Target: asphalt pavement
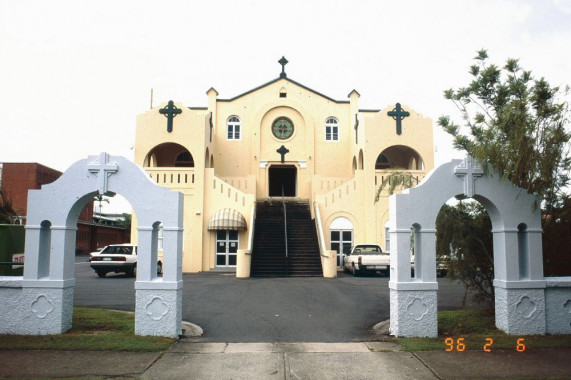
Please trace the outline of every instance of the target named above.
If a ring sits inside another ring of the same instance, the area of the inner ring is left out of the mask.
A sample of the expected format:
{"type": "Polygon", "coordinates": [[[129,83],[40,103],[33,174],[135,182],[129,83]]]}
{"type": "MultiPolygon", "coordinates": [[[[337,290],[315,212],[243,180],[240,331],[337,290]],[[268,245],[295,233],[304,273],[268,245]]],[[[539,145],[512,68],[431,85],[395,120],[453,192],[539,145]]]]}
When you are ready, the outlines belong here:
{"type": "MultiPolygon", "coordinates": [[[[376,323],[389,319],[389,300],[388,277],[377,275],[357,277],[341,273],[337,279],[315,278],[260,278],[236,279],[234,273],[211,272],[183,275],[183,320],[198,324],[204,331],[204,335],[195,340],[201,342],[239,343],[310,342],[360,342],[374,339],[371,329],[376,323]]],[[[85,257],[79,257],[76,262],[76,281],[74,305],[131,311],[135,309],[134,279],[121,274],[109,274],[104,278],[99,278],[89,266],[85,257]]],[[[444,278],[439,280],[438,310],[460,309],[464,296],[463,285],[444,278]]],[[[468,297],[468,304],[474,306],[468,297]]]]}
{"type": "MultiPolygon", "coordinates": [[[[388,279],[376,276],[354,278],[345,274],[336,279],[236,279],[233,275],[221,273],[184,275],[184,319],[195,323],[205,330],[202,337],[184,337],[163,352],[152,353],[30,350],[0,350],[0,378],[180,379],[412,379],[571,379],[571,349],[529,349],[523,353],[511,350],[448,352],[441,351],[403,352],[397,342],[380,340],[371,327],[388,316],[388,279]]],[[[79,260],[76,266],[77,283],[74,302],[76,306],[90,306],[132,311],[134,307],[134,279],[120,275],[99,279],[87,264],[79,260]]],[[[464,293],[462,287],[446,279],[440,279],[439,309],[460,308],[464,293]]]]}

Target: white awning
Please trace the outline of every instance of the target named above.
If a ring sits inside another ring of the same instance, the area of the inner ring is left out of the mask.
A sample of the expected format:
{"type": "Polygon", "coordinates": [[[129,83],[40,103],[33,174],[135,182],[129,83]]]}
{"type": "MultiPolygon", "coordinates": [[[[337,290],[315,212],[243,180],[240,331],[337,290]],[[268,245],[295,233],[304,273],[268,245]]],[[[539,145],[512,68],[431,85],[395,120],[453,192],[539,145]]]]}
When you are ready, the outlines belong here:
{"type": "Polygon", "coordinates": [[[246,221],[242,214],[236,210],[228,208],[224,208],[217,211],[212,215],[209,221],[208,226],[208,230],[245,230],[247,226],[246,221]]]}

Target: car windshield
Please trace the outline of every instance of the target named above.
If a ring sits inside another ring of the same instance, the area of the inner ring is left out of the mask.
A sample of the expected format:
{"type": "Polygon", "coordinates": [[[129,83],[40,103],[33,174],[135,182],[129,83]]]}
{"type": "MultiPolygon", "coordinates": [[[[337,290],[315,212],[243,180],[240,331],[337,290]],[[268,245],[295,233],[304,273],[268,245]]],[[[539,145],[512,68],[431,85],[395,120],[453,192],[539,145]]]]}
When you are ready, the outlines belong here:
{"type": "Polygon", "coordinates": [[[116,254],[131,255],[133,250],[133,246],[108,246],[100,253],[105,254],[116,254]]]}
{"type": "Polygon", "coordinates": [[[365,254],[377,254],[382,252],[382,251],[379,246],[373,245],[360,245],[362,246],[357,246],[354,251],[354,253],[365,254]]]}

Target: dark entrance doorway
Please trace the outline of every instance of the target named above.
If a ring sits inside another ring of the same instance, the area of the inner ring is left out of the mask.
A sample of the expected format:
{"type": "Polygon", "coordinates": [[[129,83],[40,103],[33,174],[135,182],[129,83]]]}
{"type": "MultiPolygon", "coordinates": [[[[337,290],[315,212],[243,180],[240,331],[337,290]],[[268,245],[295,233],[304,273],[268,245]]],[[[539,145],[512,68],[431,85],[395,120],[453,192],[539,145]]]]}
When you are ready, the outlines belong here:
{"type": "Polygon", "coordinates": [[[291,197],[296,197],[296,184],[297,168],[292,165],[272,165],[269,169],[269,196],[272,197],[282,196],[282,186],[283,190],[284,196],[291,197]]]}

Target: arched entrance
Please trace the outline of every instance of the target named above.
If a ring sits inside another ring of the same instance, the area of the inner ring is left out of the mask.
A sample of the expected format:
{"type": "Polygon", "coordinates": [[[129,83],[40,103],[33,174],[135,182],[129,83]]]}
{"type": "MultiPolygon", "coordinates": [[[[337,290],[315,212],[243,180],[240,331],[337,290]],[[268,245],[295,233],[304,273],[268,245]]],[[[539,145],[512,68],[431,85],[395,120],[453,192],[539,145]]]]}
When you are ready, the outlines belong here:
{"type": "Polygon", "coordinates": [[[418,187],[409,189],[407,194],[392,194],[389,199],[391,260],[390,297],[391,333],[397,336],[437,337],[437,293],[435,245],[435,221],[441,206],[452,197],[459,199],[473,198],[485,208],[492,223],[494,258],[494,288],[496,300],[496,326],[509,334],[543,334],[546,330],[545,303],[545,291],[546,284],[543,273],[541,231],[541,214],[537,198],[503,179],[491,167],[487,174],[478,163],[469,156],[462,160],[454,160],[435,169],[418,187]],[[411,229],[414,235],[415,275],[411,278],[410,267],[411,229]]]}
{"type": "MultiPolygon", "coordinates": [[[[194,158],[190,152],[183,146],[176,143],[164,143],[154,147],[146,156],[144,162],[144,167],[194,167],[195,163],[194,158]]],[[[205,162],[208,163],[208,152],[206,152],[205,162]]]]}
{"type": "Polygon", "coordinates": [[[75,243],[78,217],[85,204],[95,196],[102,194],[120,194],[128,200],[137,214],[139,242],[136,283],[136,310],[135,333],[139,335],[149,335],[177,337],[181,334],[182,308],[182,261],[183,199],[182,194],[154,184],[140,167],[122,157],[102,153],[74,163],[56,182],[29,192],[28,219],[25,246],[26,263],[23,276],[21,319],[17,333],[24,334],[57,334],[69,330],[72,326],[75,260],[75,243]],[[169,254],[163,265],[163,277],[157,277],[158,227],[163,224],[163,250],[169,254]]]}
{"type": "Polygon", "coordinates": [[[395,169],[416,170],[423,170],[424,166],[424,163],[420,154],[410,147],[398,145],[393,145],[383,150],[377,157],[375,164],[375,170],[395,169]]]}
{"type": "Polygon", "coordinates": [[[269,180],[269,197],[275,197],[282,196],[282,192],[285,197],[295,197],[297,194],[297,167],[294,165],[271,165],[268,170],[269,180]]]}

